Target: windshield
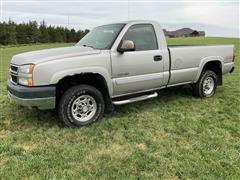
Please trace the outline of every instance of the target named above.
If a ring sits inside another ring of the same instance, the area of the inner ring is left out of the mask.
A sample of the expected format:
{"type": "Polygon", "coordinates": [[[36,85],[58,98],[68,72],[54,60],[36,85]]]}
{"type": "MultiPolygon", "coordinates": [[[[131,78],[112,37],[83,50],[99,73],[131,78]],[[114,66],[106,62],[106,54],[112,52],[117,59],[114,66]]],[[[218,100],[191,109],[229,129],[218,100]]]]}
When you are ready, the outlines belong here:
{"type": "Polygon", "coordinates": [[[125,24],[109,24],[111,25],[106,25],[100,26],[95,28],[82,38],[76,45],[77,46],[86,46],[91,47],[95,49],[110,49],[114,41],[125,24]]]}

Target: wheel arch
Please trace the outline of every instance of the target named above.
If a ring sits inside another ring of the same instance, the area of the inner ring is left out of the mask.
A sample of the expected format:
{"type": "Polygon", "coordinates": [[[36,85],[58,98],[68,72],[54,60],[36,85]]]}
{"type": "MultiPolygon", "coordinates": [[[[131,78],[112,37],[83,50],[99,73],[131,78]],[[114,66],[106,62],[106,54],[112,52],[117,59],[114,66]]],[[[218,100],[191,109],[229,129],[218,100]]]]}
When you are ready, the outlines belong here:
{"type": "Polygon", "coordinates": [[[52,75],[50,82],[50,84],[57,84],[63,79],[69,77],[77,76],[82,75],[93,74],[102,78],[106,84],[106,85],[108,89],[109,95],[112,96],[113,92],[113,88],[112,83],[111,76],[105,68],[99,67],[91,67],[87,68],[75,68],[70,70],[66,70],[58,72],[52,75]]]}
{"type": "Polygon", "coordinates": [[[213,56],[215,57],[211,57],[203,58],[201,61],[197,75],[194,81],[195,84],[199,79],[201,75],[204,70],[211,70],[215,72],[218,78],[218,85],[222,85],[222,74],[223,62],[223,58],[220,56],[213,56]]]}
{"type": "Polygon", "coordinates": [[[112,104],[111,101],[112,89],[111,84],[109,79],[107,80],[104,75],[99,73],[86,71],[85,72],[77,73],[66,73],[68,74],[64,76],[64,72],[61,77],[60,75],[56,76],[55,80],[55,82],[57,78],[59,80],[55,83],[56,85],[56,103],[58,103],[58,102],[65,91],[70,88],[76,85],[83,84],[91,85],[92,86],[99,90],[102,93],[105,100],[106,105],[107,109],[111,109],[112,104]]]}

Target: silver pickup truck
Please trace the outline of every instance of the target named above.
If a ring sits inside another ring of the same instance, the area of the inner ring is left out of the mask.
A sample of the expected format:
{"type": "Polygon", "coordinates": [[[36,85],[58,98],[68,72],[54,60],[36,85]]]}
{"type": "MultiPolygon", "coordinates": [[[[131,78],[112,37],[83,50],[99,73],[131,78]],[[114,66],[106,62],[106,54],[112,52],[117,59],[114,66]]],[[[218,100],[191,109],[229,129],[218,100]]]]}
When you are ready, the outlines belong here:
{"type": "Polygon", "coordinates": [[[105,110],[112,110],[115,105],[121,105],[142,100],[153,98],[158,96],[157,90],[173,86],[188,84],[192,86],[194,95],[202,98],[209,97],[213,95],[218,85],[222,85],[222,75],[234,71],[234,63],[235,51],[233,45],[217,45],[167,46],[166,40],[163,31],[158,23],[153,21],[131,21],[100,26],[95,28],[83,38],[73,47],[58,48],[29,52],[16,55],[12,58],[10,66],[10,78],[7,83],[7,87],[9,96],[23,106],[34,107],[41,109],[52,109],[57,108],[61,119],[70,127],[83,126],[94,122],[101,118],[105,110]]]}

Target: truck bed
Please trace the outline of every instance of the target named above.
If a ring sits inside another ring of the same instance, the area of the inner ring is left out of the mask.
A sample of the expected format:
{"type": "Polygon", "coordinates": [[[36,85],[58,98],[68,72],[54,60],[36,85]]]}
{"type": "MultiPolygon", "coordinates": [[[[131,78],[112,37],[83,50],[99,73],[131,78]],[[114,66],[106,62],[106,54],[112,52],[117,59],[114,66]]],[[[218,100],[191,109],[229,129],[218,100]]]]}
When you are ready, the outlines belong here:
{"type": "Polygon", "coordinates": [[[226,73],[231,70],[228,69],[228,63],[232,63],[232,57],[234,45],[230,44],[227,44],[223,45],[172,45],[168,46],[169,52],[170,50],[170,56],[171,61],[170,63],[171,77],[169,81],[169,85],[173,85],[181,83],[186,83],[195,82],[196,78],[198,74],[198,71],[203,61],[207,61],[207,58],[212,58],[216,57],[216,59],[219,59],[219,56],[223,61],[223,73],[226,73]]]}

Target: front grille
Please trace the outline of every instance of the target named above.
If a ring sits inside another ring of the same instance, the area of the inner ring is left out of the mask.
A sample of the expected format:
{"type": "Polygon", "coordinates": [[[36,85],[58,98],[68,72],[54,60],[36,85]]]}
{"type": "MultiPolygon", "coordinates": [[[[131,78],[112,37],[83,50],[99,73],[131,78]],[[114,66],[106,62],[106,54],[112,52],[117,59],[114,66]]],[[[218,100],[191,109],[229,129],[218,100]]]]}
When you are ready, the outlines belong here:
{"type": "Polygon", "coordinates": [[[18,71],[18,67],[13,65],[11,65],[10,68],[12,71],[17,73],[18,71]]]}
{"type": "Polygon", "coordinates": [[[10,77],[12,82],[17,84],[18,80],[17,75],[18,77],[18,66],[14,65],[11,64],[10,67],[10,77]]]}
{"type": "Polygon", "coordinates": [[[17,83],[17,76],[11,75],[11,78],[12,82],[17,83]]]}

